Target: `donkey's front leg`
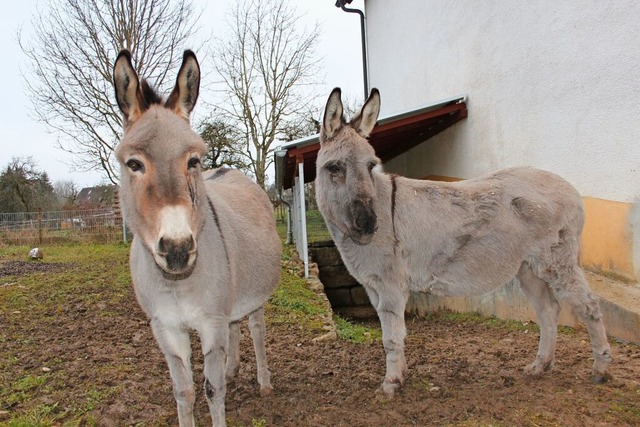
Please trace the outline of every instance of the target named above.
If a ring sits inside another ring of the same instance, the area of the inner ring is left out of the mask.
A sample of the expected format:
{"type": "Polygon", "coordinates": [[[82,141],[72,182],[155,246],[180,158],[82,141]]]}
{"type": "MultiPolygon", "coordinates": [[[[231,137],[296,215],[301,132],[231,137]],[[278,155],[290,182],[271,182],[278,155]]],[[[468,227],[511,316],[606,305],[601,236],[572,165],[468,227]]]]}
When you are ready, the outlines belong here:
{"type": "Polygon", "coordinates": [[[180,328],[168,327],[155,317],[151,322],[152,330],[158,344],[166,359],[172,380],[175,399],[177,404],[177,408],[179,423],[180,427],[186,427],[195,426],[193,414],[193,408],[195,400],[195,392],[192,377],[192,373],[190,361],[191,351],[191,346],[189,334],[184,330],[180,328]]]}
{"type": "Polygon", "coordinates": [[[209,320],[205,328],[199,330],[204,358],[204,374],[205,378],[204,387],[206,398],[212,419],[213,427],[226,426],[225,415],[225,397],[226,393],[225,364],[229,346],[230,323],[228,318],[224,317],[217,317],[209,320]]]}
{"type": "Polygon", "coordinates": [[[381,389],[388,397],[393,397],[396,390],[398,390],[404,381],[404,376],[406,372],[406,364],[404,352],[404,341],[406,334],[404,311],[408,297],[399,292],[397,293],[377,293],[371,290],[368,290],[370,298],[374,304],[381,323],[382,331],[383,343],[386,355],[386,374],[381,389]]]}

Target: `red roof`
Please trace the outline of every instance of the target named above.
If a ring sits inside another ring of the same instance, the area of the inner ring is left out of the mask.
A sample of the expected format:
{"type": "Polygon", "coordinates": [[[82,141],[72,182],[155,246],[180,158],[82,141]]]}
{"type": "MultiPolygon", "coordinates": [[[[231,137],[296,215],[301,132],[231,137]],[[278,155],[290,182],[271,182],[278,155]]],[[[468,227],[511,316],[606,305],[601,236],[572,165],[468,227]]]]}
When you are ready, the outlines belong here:
{"type": "MultiPolygon", "coordinates": [[[[371,133],[369,141],[383,163],[401,154],[434,136],[450,126],[467,117],[466,98],[462,96],[446,100],[423,108],[381,119],[371,133]]],[[[292,188],[299,163],[304,161],[304,183],[310,182],[315,179],[317,154],[320,148],[317,134],[316,135],[298,140],[283,146],[276,155],[276,185],[284,189],[292,188]]]]}

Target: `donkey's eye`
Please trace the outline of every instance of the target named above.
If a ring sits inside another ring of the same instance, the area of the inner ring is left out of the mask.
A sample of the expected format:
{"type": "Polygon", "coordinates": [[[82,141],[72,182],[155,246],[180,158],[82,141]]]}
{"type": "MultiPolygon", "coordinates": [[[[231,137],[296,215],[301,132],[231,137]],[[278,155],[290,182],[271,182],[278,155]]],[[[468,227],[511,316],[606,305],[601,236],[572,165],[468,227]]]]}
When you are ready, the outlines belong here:
{"type": "Polygon", "coordinates": [[[189,168],[187,169],[193,169],[197,167],[200,163],[200,159],[196,157],[193,157],[189,159],[187,167],[189,168]]]}
{"type": "Polygon", "coordinates": [[[330,173],[335,174],[341,172],[342,169],[341,168],[338,164],[334,163],[330,163],[326,165],[325,166],[325,167],[330,173]]]}
{"type": "Polygon", "coordinates": [[[377,163],[372,161],[367,164],[367,167],[369,171],[370,173],[373,169],[377,164],[377,163]]]}
{"type": "Polygon", "coordinates": [[[126,166],[132,171],[135,172],[140,171],[144,171],[144,167],[142,163],[138,160],[134,159],[130,159],[130,160],[126,162],[126,166]]]}

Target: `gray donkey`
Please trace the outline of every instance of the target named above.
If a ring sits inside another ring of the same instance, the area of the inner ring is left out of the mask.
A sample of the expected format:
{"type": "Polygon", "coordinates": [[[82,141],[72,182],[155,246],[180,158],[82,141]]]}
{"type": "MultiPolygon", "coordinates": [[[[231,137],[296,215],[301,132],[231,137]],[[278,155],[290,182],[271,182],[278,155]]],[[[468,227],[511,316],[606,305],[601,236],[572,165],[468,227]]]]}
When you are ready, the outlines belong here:
{"type": "Polygon", "coordinates": [[[234,378],[239,366],[239,320],[248,315],[257,361],[257,375],[262,395],[272,391],[265,349],[265,327],[263,306],[277,285],[280,273],[281,243],[276,231],[272,208],[266,193],[240,172],[228,169],[219,169],[207,172],[201,171],[201,159],[206,151],[206,144],[189,126],[189,116],[198,97],[200,78],[199,65],[193,52],[185,51],[175,87],[165,102],[143,81],[139,81],[128,51],[121,51],[114,65],[114,79],[117,102],[124,116],[124,135],[115,152],[121,168],[120,198],[126,221],[135,234],[130,255],[130,267],[138,302],[149,318],[153,333],[168,363],[181,426],[194,426],[193,410],[195,395],[190,361],[191,349],[189,330],[195,330],[199,335],[204,356],[205,393],[214,426],[224,426],[226,381],[234,378]]]}
{"type": "Polygon", "coordinates": [[[525,368],[526,373],[536,376],[552,367],[557,336],[558,298],[564,299],[585,323],[591,338],[594,360],[592,381],[603,382],[607,379],[606,368],[612,359],[597,299],[590,291],[578,261],[583,218],[581,197],[572,186],[555,174],[531,168],[510,168],[480,178],[454,183],[410,179],[383,173],[379,166],[380,162],[367,138],[376,123],[380,107],[380,93],[374,88],[360,111],[347,124],[344,119],[340,88],[331,93],[326,106],[320,137],[321,146],[317,159],[316,191],[318,206],[349,271],[364,287],[381,321],[386,360],[386,374],[381,389],[391,397],[403,382],[406,369],[404,350],[405,326],[404,312],[410,291],[445,296],[479,294],[504,285],[515,276],[535,310],[540,328],[539,348],[535,360],[525,368]]]}

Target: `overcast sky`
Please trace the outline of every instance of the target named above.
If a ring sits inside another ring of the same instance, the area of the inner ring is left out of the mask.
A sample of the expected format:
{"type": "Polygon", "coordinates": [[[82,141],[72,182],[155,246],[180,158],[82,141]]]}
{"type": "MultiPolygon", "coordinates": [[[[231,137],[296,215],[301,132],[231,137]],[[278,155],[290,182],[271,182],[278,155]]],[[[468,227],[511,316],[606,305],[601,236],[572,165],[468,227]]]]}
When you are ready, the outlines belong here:
{"type": "MultiPolygon", "coordinates": [[[[22,72],[28,70],[28,63],[17,43],[17,32],[22,27],[23,33],[30,34],[31,18],[38,5],[42,6],[53,0],[22,0],[18,2],[5,2],[0,19],[0,57],[3,58],[0,74],[5,96],[0,105],[0,169],[4,169],[12,157],[32,156],[40,169],[47,172],[52,182],[71,179],[81,188],[105,182],[99,172],[71,172],[73,156],[55,147],[58,135],[49,133],[44,125],[32,119],[33,106],[27,97],[22,72]]],[[[318,70],[318,75],[325,83],[319,90],[328,96],[332,87],[341,86],[345,95],[352,99],[362,100],[362,77],[360,47],[360,25],[358,15],[346,13],[334,6],[336,0],[307,0],[291,2],[304,16],[300,24],[312,26],[317,21],[320,26],[321,36],[317,53],[321,59],[322,68],[318,70]]],[[[226,24],[224,17],[227,9],[234,1],[218,1],[194,0],[196,6],[203,10],[198,37],[221,36],[226,24]]],[[[362,9],[364,0],[355,0],[351,6],[362,9]]],[[[207,94],[202,92],[201,97],[207,99],[207,94]]]]}

